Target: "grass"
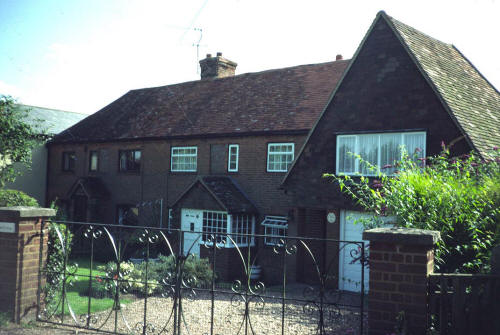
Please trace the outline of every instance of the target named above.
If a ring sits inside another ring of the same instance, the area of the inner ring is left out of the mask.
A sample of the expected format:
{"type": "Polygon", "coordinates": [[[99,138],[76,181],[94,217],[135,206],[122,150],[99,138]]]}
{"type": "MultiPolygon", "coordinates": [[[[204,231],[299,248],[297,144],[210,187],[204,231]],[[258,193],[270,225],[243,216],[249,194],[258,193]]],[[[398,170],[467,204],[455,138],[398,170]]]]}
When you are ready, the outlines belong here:
{"type": "MultiPolygon", "coordinates": [[[[90,267],[90,263],[89,259],[74,259],[70,261],[71,264],[75,263],[78,264],[78,269],[74,276],[71,276],[69,280],[73,280],[73,285],[66,285],[66,298],[69,302],[64,305],[64,314],[69,316],[69,312],[67,304],[69,304],[76,315],[87,314],[88,312],[89,299],[88,294],[90,267]]],[[[110,298],[96,298],[90,297],[90,312],[94,313],[106,310],[112,308],[114,300],[110,298]]],[[[97,267],[105,264],[94,261],[92,269],[92,285],[96,285],[97,281],[96,277],[105,276],[105,272],[98,270],[97,267]]],[[[131,301],[126,299],[121,299],[120,303],[125,304],[131,301]]],[[[58,313],[61,313],[62,308],[61,305],[58,309],[58,313]]]]}

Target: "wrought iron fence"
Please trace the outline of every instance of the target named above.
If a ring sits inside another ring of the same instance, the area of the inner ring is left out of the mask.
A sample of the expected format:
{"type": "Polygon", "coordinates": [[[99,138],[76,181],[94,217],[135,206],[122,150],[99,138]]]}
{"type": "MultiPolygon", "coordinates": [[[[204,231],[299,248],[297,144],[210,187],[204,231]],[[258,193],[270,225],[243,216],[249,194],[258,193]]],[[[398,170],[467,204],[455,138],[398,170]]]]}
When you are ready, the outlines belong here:
{"type": "MultiPolygon", "coordinates": [[[[269,239],[269,236],[184,231],[158,228],[118,225],[107,225],[72,222],[48,222],[52,236],[47,265],[40,268],[41,276],[40,289],[38,320],[116,334],[285,334],[366,334],[365,319],[364,282],[366,257],[365,244],[360,241],[345,241],[296,237],[283,237],[269,239]],[[359,293],[344,292],[339,289],[339,253],[350,255],[351,263],[359,265],[359,293]]],[[[40,255],[47,251],[41,246],[40,255]]]]}

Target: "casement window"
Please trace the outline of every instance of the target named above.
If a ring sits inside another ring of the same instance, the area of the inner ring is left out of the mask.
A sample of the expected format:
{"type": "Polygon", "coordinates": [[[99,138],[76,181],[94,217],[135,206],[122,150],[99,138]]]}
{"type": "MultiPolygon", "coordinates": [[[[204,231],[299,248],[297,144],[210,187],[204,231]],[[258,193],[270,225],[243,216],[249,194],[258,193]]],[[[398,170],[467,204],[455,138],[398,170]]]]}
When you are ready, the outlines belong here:
{"type": "Polygon", "coordinates": [[[226,237],[230,235],[237,246],[250,246],[254,245],[254,240],[252,236],[249,241],[249,236],[241,236],[236,234],[251,234],[254,232],[255,218],[251,215],[228,215],[227,212],[207,211],[203,211],[203,224],[202,228],[203,234],[201,239],[203,243],[210,244],[212,239],[211,234],[216,239],[216,243],[220,244],[226,247],[232,247],[235,245],[226,237]]]}
{"type": "Polygon", "coordinates": [[[126,204],[121,204],[123,205],[117,205],[117,224],[122,225],[138,225],[138,217],[139,211],[137,206],[126,204]]]}
{"type": "Polygon", "coordinates": [[[374,176],[377,175],[377,171],[370,170],[367,166],[359,161],[354,155],[358,155],[365,161],[375,166],[382,168],[382,172],[388,175],[393,174],[396,169],[393,164],[401,159],[402,152],[401,148],[404,147],[409,156],[413,158],[421,158],[425,157],[426,138],[426,132],[404,132],[400,133],[383,133],[371,134],[337,135],[336,170],[337,174],[374,176]]]}
{"type": "Polygon", "coordinates": [[[141,150],[119,150],[119,172],[139,172],[141,164],[141,150]]]}
{"type": "Polygon", "coordinates": [[[235,144],[230,144],[228,150],[228,172],[237,172],[238,170],[239,156],[239,145],[235,144]]]}
{"type": "Polygon", "coordinates": [[[69,172],[75,172],[76,158],[75,152],[63,152],[62,155],[62,171],[69,172]]]}
{"type": "Polygon", "coordinates": [[[287,172],[290,166],[294,159],[294,143],[268,143],[267,166],[267,172],[287,172]]]}
{"type": "Polygon", "coordinates": [[[97,151],[89,151],[89,171],[94,172],[98,171],[99,156],[99,152],[97,151]]]}
{"type": "Polygon", "coordinates": [[[288,225],[288,221],[287,217],[277,216],[266,216],[264,220],[262,221],[261,225],[264,226],[264,234],[265,236],[264,241],[266,245],[277,245],[281,243],[281,240],[287,236],[288,225]]]}
{"type": "Polygon", "coordinates": [[[171,172],[197,172],[197,146],[192,146],[190,147],[171,147],[171,172]]]}

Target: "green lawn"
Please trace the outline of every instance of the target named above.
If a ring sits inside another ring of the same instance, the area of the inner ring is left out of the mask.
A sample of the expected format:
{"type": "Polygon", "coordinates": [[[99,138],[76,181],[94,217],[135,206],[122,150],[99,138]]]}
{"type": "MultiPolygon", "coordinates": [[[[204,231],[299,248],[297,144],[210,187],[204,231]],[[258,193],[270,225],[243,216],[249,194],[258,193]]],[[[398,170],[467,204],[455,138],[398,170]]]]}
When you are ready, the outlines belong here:
{"type": "MultiPolygon", "coordinates": [[[[74,277],[69,279],[69,280],[73,279],[73,284],[65,286],[67,292],[66,297],[73,311],[77,315],[88,313],[89,298],[87,293],[89,285],[90,265],[90,260],[81,258],[82,259],[74,259],[70,260],[70,264],[78,263],[78,269],[74,277]]],[[[113,306],[113,299],[109,298],[96,298],[90,297],[90,304],[91,308],[89,312],[93,313],[109,309],[113,306]]],[[[94,261],[92,269],[92,284],[93,286],[97,285],[97,277],[101,276],[105,276],[105,272],[98,270],[97,267],[105,264],[94,261]]],[[[65,316],[69,314],[67,303],[66,302],[64,308],[65,316]]],[[[119,301],[123,304],[129,303],[130,300],[122,299],[119,301]]],[[[57,312],[61,313],[61,306],[57,312]]]]}

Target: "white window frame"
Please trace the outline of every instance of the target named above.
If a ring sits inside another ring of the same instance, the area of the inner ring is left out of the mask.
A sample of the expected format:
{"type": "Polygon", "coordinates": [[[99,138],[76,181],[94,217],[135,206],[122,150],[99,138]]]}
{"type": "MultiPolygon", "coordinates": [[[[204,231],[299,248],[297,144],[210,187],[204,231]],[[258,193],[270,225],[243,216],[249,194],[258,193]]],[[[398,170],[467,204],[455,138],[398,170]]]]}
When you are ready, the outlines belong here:
{"type": "MultiPolygon", "coordinates": [[[[251,225],[248,230],[251,232],[250,243],[248,243],[248,237],[244,236],[237,236],[231,234],[239,234],[236,232],[232,232],[233,228],[233,223],[234,217],[239,215],[232,214],[222,211],[216,211],[202,210],[203,220],[205,217],[205,213],[209,213],[221,215],[226,215],[226,220],[223,227],[224,228],[222,234],[226,234],[226,237],[216,244],[217,246],[227,248],[255,246],[254,232],[255,234],[255,216],[251,214],[247,214],[251,218],[248,223],[252,224],[251,225]],[[245,242],[238,243],[238,237],[247,239],[247,241],[245,242]],[[227,236],[231,236],[231,237],[236,243],[236,245],[229,240],[227,236]]],[[[204,229],[206,227],[204,221],[202,222],[202,236],[199,243],[205,245],[210,246],[214,243],[206,241],[206,236],[211,234],[214,232],[205,232],[204,229]]],[[[212,230],[214,229],[212,226],[212,230]]]]}
{"type": "Polygon", "coordinates": [[[276,241],[282,238],[286,238],[288,229],[288,218],[283,216],[265,216],[264,220],[261,223],[262,226],[264,226],[264,244],[267,245],[273,246],[278,244],[276,241]],[[282,231],[284,234],[273,234],[277,231],[282,231]],[[270,233],[267,232],[270,231],[270,233]]]}
{"type": "Polygon", "coordinates": [[[284,142],[282,143],[268,143],[267,154],[267,161],[266,168],[267,172],[287,172],[295,158],[295,154],[294,149],[295,151],[294,143],[292,142],[284,142]],[[293,156],[290,162],[288,162],[287,167],[286,169],[270,169],[270,156],[273,155],[287,155],[290,154],[293,156]],[[270,150],[272,146],[273,147],[283,146],[286,145],[290,145],[291,147],[291,151],[281,152],[272,152],[272,154],[270,150]]]}
{"type": "Polygon", "coordinates": [[[239,145],[237,144],[230,144],[228,148],[228,168],[227,166],[228,172],[238,172],[239,164],[239,145]],[[232,159],[232,155],[231,151],[234,147],[236,149],[235,160],[235,167],[233,170],[231,167],[232,159]]]}
{"type": "Polygon", "coordinates": [[[197,150],[197,146],[174,146],[172,147],[171,148],[171,155],[170,159],[171,163],[171,172],[197,172],[197,155],[198,151],[197,150]],[[174,157],[194,157],[195,159],[195,168],[193,169],[182,169],[178,168],[174,169],[173,165],[174,161],[174,157]],[[174,154],[174,151],[180,149],[194,149],[196,153],[192,154],[174,154]]]}
{"type": "MultiPolygon", "coordinates": [[[[255,245],[254,232],[255,234],[255,216],[250,214],[232,214],[229,219],[230,221],[230,227],[229,232],[232,234],[249,234],[252,236],[232,235],[231,237],[236,243],[237,247],[246,247],[255,245]],[[235,223],[235,218],[239,217],[241,216],[246,216],[247,220],[241,224],[242,228],[240,229],[245,229],[244,225],[246,222],[247,227],[246,226],[247,233],[241,233],[237,232],[238,228],[234,229],[236,224],[237,227],[239,222],[235,223]],[[249,228],[248,225],[252,225],[249,228]]],[[[233,243],[230,244],[234,247],[233,243]]]]}
{"type": "MultiPolygon", "coordinates": [[[[375,133],[359,134],[337,135],[336,148],[336,175],[362,175],[360,171],[360,164],[359,159],[355,158],[354,168],[355,172],[343,172],[339,171],[339,162],[340,164],[339,155],[340,143],[339,139],[346,138],[355,138],[355,149],[353,154],[357,155],[360,151],[359,144],[360,140],[360,136],[378,136],[378,143],[377,166],[382,169],[381,162],[381,136],[386,134],[395,135],[400,135],[400,141],[399,146],[404,145],[405,141],[405,136],[410,135],[424,135],[424,145],[422,149],[421,147],[423,157],[427,156],[426,155],[426,143],[427,135],[425,131],[420,131],[416,132],[397,132],[375,133]]],[[[362,174],[365,176],[376,176],[378,171],[373,171],[367,174],[362,174]]],[[[399,158],[401,158],[401,151],[399,154],[399,158]]],[[[413,153],[407,153],[410,155],[413,153]]]]}

